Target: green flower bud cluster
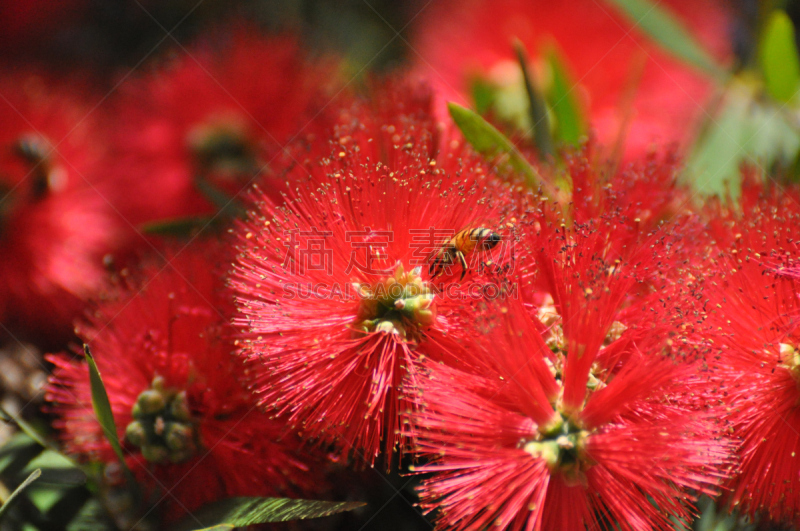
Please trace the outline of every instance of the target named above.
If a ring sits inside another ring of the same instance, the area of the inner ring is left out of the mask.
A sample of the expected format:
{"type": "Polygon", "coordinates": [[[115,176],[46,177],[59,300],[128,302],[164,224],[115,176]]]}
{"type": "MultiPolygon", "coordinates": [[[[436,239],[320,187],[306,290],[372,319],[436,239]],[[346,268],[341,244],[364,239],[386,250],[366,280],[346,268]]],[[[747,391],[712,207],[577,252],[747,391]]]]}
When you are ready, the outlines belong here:
{"type": "Polygon", "coordinates": [[[177,463],[185,461],[194,456],[197,450],[196,430],[192,422],[185,391],[177,391],[164,388],[164,378],[157,376],[153,381],[151,388],[147,389],[140,394],[132,410],[133,421],[126,427],[125,440],[131,444],[140,448],[142,456],[149,461],[156,463],[177,463]]]}
{"type": "Polygon", "coordinates": [[[361,298],[357,319],[357,329],[363,332],[381,331],[398,335],[405,340],[415,340],[420,328],[432,325],[436,319],[436,308],[434,302],[434,293],[421,277],[421,268],[417,267],[407,273],[401,264],[398,264],[393,274],[382,279],[371,286],[359,284],[354,285],[361,298]]]}
{"type": "Polygon", "coordinates": [[[571,482],[577,484],[585,482],[584,470],[591,464],[587,458],[584,449],[589,433],[567,417],[563,416],[559,413],[555,413],[553,419],[546,424],[538,427],[537,433],[533,440],[522,441],[521,448],[535,458],[543,459],[551,471],[559,471],[571,482]]]}

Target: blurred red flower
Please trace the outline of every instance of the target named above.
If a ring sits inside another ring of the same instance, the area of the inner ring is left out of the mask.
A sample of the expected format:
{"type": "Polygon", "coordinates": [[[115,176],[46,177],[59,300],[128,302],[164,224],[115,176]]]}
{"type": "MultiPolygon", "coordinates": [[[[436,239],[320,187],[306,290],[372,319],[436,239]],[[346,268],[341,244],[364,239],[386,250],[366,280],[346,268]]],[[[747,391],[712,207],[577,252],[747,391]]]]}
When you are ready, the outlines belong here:
{"type": "MultiPolygon", "coordinates": [[[[124,82],[114,104],[107,107],[112,148],[105,169],[120,181],[114,203],[133,224],[178,217],[215,214],[242,192],[261,174],[287,141],[300,134],[328,100],[323,98],[336,76],[334,61],[309,58],[295,38],[288,36],[263,37],[253,30],[237,28],[228,38],[211,38],[208,43],[182,50],[177,58],[143,76],[124,82]]],[[[281,184],[278,180],[270,188],[277,188],[281,184]]]]}
{"type": "MultiPolygon", "coordinates": [[[[87,322],[79,326],[79,336],[89,345],[103,378],[120,437],[129,455],[128,464],[169,522],[207,503],[231,496],[270,496],[313,492],[320,486],[310,468],[313,459],[302,453],[300,440],[285,431],[285,423],[267,416],[257,406],[255,399],[242,385],[247,379],[247,369],[233,354],[234,347],[228,322],[231,306],[213,266],[220,257],[220,246],[207,246],[198,250],[188,249],[173,255],[168,263],[145,266],[141,284],[135,284],[116,299],[100,303],[87,322]]],[[[111,464],[117,460],[93,413],[87,364],[60,354],[47,357],[56,367],[46,394],[68,453],[111,464]]],[[[143,514],[134,512],[128,525],[136,522],[143,514]]]]}
{"type": "Polygon", "coordinates": [[[104,149],[98,141],[88,107],[81,102],[81,88],[68,86],[49,88],[47,79],[28,73],[11,74],[7,72],[0,76],[0,254],[0,318],[6,333],[44,345],[58,345],[72,334],[72,319],[79,315],[87,299],[97,294],[104,282],[106,271],[103,260],[122,247],[123,241],[118,218],[105,200],[104,192],[88,182],[104,149]]]}
{"type": "MultiPolygon", "coordinates": [[[[420,70],[429,76],[444,98],[465,104],[470,82],[478,76],[502,75],[503,67],[515,61],[511,41],[514,36],[521,40],[535,59],[554,41],[565,57],[579,87],[577,94],[602,145],[611,146],[624,134],[626,155],[633,157],[643,154],[657,141],[661,145],[676,142],[685,149],[695,132],[712,88],[711,80],[664,53],[617,13],[609,3],[593,0],[558,2],[518,0],[450,0],[431,4],[422,11],[412,44],[420,70]]],[[[725,3],[718,0],[667,0],[659,6],[672,10],[718,58],[729,56],[728,19],[725,3]]],[[[538,68],[539,79],[546,81],[548,74],[538,68]]]]}
{"type": "MultiPolygon", "coordinates": [[[[382,449],[387,467],[401,439],[399,417],[409,404],[400,385],[404,377],[413,376],[417,362],[424,357],[455,363],[452,338],[468,331],[449,325],[460,300],[443,295],[431,281],[430,257],[450,238],[464,229],[481,227],[500,232],[508,202],[503,200],[503,186],[489,177],[487,168],[457,140],[439,142],[442,133],[430,114],[430,95],[424,89],[403,85],[390,87],[372,101],[373,111],[362,102],[340,112],[333,142],[309,152],[294,152],[281,167],[293,184],[282,206],[274,204],[259,187],[253,194],[254,207],[237,229],[240,252],[231,282],[238,294],[243,351],[256,378],[255,389],[263,403],[287,414],[306,437],[338,442],[342,455],[354,455],[358,461],[373,464],[382,449]]],[[[469,254],[467,285],[479,276],[479,252],[469,254]]],[[[437,277],[437,283],[459,277],[463,268],[454,258],[451,270],[437,277]]]]}

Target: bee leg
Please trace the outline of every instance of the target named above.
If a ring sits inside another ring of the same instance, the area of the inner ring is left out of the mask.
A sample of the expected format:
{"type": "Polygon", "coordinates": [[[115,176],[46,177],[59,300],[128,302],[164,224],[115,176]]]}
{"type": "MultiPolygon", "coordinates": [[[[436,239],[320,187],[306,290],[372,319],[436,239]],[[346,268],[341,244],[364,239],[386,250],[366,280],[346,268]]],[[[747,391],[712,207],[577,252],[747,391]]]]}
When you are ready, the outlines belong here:
{"type": "Polygon", "coordinates": [[[457,251],[456,254],[460,261],[462,267],[462,271],[460,279],[462,281],[465,275],[468,270],[468,266],[465,259],[464,255],[461,251],[457,251]]]}
{"type": "Polygon", "coordinates": [[[435,258],[432,262],[429,268],[429,273],[432,279],[438,276],[442,271],[442,262],[440,258],[435,258]]]}

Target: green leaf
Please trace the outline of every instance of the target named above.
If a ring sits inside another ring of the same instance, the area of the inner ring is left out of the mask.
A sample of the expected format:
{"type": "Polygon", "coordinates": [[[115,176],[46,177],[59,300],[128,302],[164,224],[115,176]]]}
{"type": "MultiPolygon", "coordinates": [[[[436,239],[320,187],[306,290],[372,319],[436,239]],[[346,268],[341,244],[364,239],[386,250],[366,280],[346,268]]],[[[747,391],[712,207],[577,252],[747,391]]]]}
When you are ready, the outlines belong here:
{"type": "Polygon", "coordinates": [[[277,498],[236,497],[219,501],[205,506],[191,516],[184,520],[175,527],[175,531],[204,531],[229,529],[262,523],[270,523],[323,517],[346,511],[356,509],[366,504],[359,502],[334,502],[277,498]]]}
{"type": "Polygon", "coordinates": [[[528,68],[528,60],[527,53],[522,42],[517,40],[514,44],[515,51],[522,73],[525,87],[528,98],[528,107],[534,134],[534,141],[540,155],[544,157],[548,156],[552,156],[554,152],[550,129],[550,125],[545,104],[538,92],[535,86],[532,75],[528,68]]]}
{"type": "Polygon", "coordinates": [[[555,117],[555,136],[559,141],[569,145],[578,146],[586,132],[586,125],[580,105],[573,89],[575,83],[569,74],[562,56],[553,45],[546,52],[545,59],[552,75],[552,81],[547,97],[549,103],[555,117]]]}
{"type": "Polygon", "coordinates": [[[117,528],[111,522],[110,517],[100,501],[95,498],[91,498],[79,508],[80,509],[74,517],[70,519],[65,528],[66,531],[117,531],[117,528]]]}
{"type": "Polygon", "coordinates": [[[541,187],[550,198],[555,197],[551,185],[542,179],[538,172],[519,152],[511,141],[493,126],[476,113],[453,102],[448,102],[448,108],[451,116],[467,140],[478,153],[491,158],[497,158],[501,157],[516,171],[522,174],[531,188],[541,187]]]}
{"type": "Polygon", "coordinates": [[[0,406],[0,416],[4,420],[12,422],[25,434],[39,445],[45,448],[50,448],[49,446],[40,435],[32,426],[22,419],[13,415],[0,406]]]}
{"type": "Polygon", "coordinates": [[[44,448],[23,433],[16,433],[13,437],[6,442],[0,449],[0,472],[5,476],[12,477],[23,472],[31,461],[41,454],[44,448]]]}
{"type": "Polygon", "coordinates": [[[783,10],[774,10],[767,21],[759,48],[759,59],[767,89],[771,96],[782,102],[786,102],[792,99],[797,91],[800,84],[800,60],[795,42],[795,30],[792,22],[783,10]]]}
{"type": "Polygon", "coordinates": [[[83,470],[77,466],[74,462],[62,454],[51,450],[47,449],[28,463],[27,470],[38,468],[42,470],[42,476],[38,484],[49,484],[65,486],[76,485],[82,485],[86,483],[87,477],[83,470]]]}
{"type": "Polygon", "coordinates": [[[0,520],[7,510],[12,504],[15,499],[28,487],[41,475],[41,469],[36,469],[27,477],[28,478],[14,490],[9,497],[0,507],[0,520]]]}
{"type": "Polygon", "coordinates": [[[485,115],[491,108],[493,106],[496,99],[495,92],[496,88],[489,82],[479,77],[476,77],[470,82],[472,99],[478,114],[485,115]]]}
{"type": "Polygon", "coordinates": [[[800,131],[797,126],[800,116],[791,116],[792,110],[780,108],[772,103],[759,101],[757,88],[743,82],[731,83],[725,97],[723,107],[703,136],[697,142],[689,159],[684,177],[694,189],[704,195],[716,194],[724,198],[738,199],[741,187],[740,165],[745,162],[768,168],[776,163],[789,164],[794,160],[800,149],[800,131]]]}
{"type": "Polygon", "coordinates": [[[243,206],[235,198],[219,188],[202,176],[198,176],[195,180],[195,185],[198,191],[211,203],[219,209],[220,214],[227,217],[235,217],[241,214],[244,210],[243,206]]]}
{"type": "Polygon", "coordinates": [[[92,402],[95,414],[108,441],[123,466],[126,466],[125,458],[119,440],[111,406],[102,378],[88,346],[84,343],[84,352],[88,363],[89,369],[92,402]]]}
{"type": "Polygon", "coordinates": [[[213,224],[215,219],[208,216],[199,216],[197,217],[186,217],[161,220],[147,223],[141,226],[142,233],[149,234],[163,236],[187,237],[213,224]]]}
{"type": "Polygon", "coordinates": [[[726,73],[715,61],[712,57],[675,16],[652,0],[606,0],[612,5],[619,9],[634,27],[641,30],[663,48],[667,52],[702,71],[715,77],[724,78],[726,73]]]}

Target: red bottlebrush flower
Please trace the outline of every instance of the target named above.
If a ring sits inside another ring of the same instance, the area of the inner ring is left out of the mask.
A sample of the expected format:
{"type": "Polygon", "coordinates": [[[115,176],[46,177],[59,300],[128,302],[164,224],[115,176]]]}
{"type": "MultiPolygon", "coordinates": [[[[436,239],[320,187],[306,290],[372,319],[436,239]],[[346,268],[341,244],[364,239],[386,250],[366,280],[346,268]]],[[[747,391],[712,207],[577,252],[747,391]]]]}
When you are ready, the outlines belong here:
{"type": "MultiPolygon", "coordinates": [[[[166,521],[172,521],[205,504],[228,496],[262,496],[295,494],[313,490],[317,482],[310,468],[311,459],[299,453],[300,440],[285,432],[285,423],[266,416],[257,406],[254,398],[243,386],[248,371],[234,355],[227,311],[232,305],[220,290],[220,278],[210,266],[219,256],[219,246],[199,251],[186,250],[166,264],[145,267],[143,285],[116,300],[100,303],[87,324],[79,326],[79,336],[89,345],[104,380],[121,441],[129,454],[128,463],[147,492],[160,502],[166,521]]],[[[46,396],[58,418],[55,422],[69,453],[110,464],[117,460],[93,413],[87,364],[61,355],[48,357],[56,366],[46,396]]],[[[133,523],[142,515],[132,513],[133,523]]]]}
{"type": "Polygon", "coordinates": [[[359,105],[341,113],[343,120],[324,156],[296,153],[285,178],[294,182],[283,207],[274,205],[259,188],[253,193],[256,204],[246,222],[239,224],[240,252],[231,283],[238,293],[239,325],[243,330],[243,350],[257,381],[254,388],[263,403],[287,414],[306,436],[339,443],[343,455],[354,454],[361,461],[372,465],[382,449],[387,465],[401,439],[398,415],[408,406],[401,387],[403,377],[413,377],[416,364],[423,357],[456,363],[450,348],[461,329],[450,325],[460,301],[438,290],[466,272],[467,286],[472,284],[491,248],[498,254],[504,245],[497,246],[505,207],[500,188],[477,157],[454,140],[440,148],[435,139],[442,135],[429,114],[423,113],[419,90],[393,87],[380,110],[372,114],[359,105]],[[471,253],[464,242],[466,271],[448,241],[466,229],[478,229],[471,253]]]}
{"type": "Polygon", "coordinates": [[[679,161],[673,152],[663,154],[651,153],[639,160],[626,164],[619,170],[602,164],[595,144],[587,143],[581,150],[566,156],[567,168],[566,174],[571,190],[569,212],[570,217],[580,224],[603,216],[614,215],[617,223],[609,227],[613,234],[609,233],[608,239],[619,251],[629,243],[655,230],[662,224],[676,221],[692,212],[688,190],[678,184],[677,179],[680,169],[679,161]]]}
{"type": "MultiPolygon", "coordinates": [[[[470,83],[476,76],[485,77],[509,71],[503,67],[515,61],[511,41],[512,37],[519,38],[535,58],[553,39],[563,52],[581,88],[580,94],[598,138],[603,145],[614,145],[620,135],[627,133],[625,145],[628,155],[634,157],[645,153],[654,142],[665,143],[677,142],[687,147],[703,111],[703,102],[711,95],[712,83],[690,67],[668,56],[640,34],[609,5],[591,0],[559,2],[516,0],[475,0],[468,2],[445,1],[432,4],[423,11],[413,44],[420,57],[419,66],[437,86],[445,98],[464,102],[470,83]],[[625,102],[633,89],[636,95],[629,104],[625,102]]],[[[673,9],[717,56],[729,55],[726,5],[718,0],[670,0],[662,3],[673,9]]],[[[545,80],[547,73],[538,77],[545,80]]]]}
{"type": "Polygon", "coordinates": [[[561,245],[573,245],[569,233],[565,242],[561,227],[573,224],[580,230],[592,231],[595,235],[584,240],[582,251],[608,261],[611,268],[617,260],[626,261],[637,251],[644,240],[658,234],[659,244],[669,248],[669,252],[662,252],[652,266],[643,271],[635,294],[628,292],[626,296],[632,299],[651,293],[668,278],[679,279],[684,264],[706,249],[707,238],[701,236],[705,228],[698,214],[691,209],[688,191],[677,183],[679,167],[673,154],[660,155],[653,153],[618,170],[602,162],[592,142],[575,152],[567,153],[564,170],[541,167],[541,174],[552,183],[561,183],[564,187],[558,202],[548,203],[535,196],[526,197],[519,203],[517,228],[524,244],[517,247],[516,261],[526,301],[537,307],[558,295],[557,273],[548,272],[548,253],[558,253],[561,245]]]}
{"type": "Polygon", "coordinates": [[[711,273],[707,279],[708,321],[716,332],[712,339],[718,348],[718,362],[732,433],[741,440],[739,472],[730,485],[729,501],[751,515],[766,513],[771,519],[797,524],[800,511],[800,411],[797,406],[800,396],[800,288],[796,277],[782,273],[796,269],[800,256],[796,236],[800,213],[797,189],[771,190],[752,183],[744,187],[739,212],[719,208],[712,210],[711,233],[716,244],[710,265],[711,273]]]}
{"type": "Polygon", "coordinates": [[[319,101],[333,76],[334,66],[325,61],[312,62],[302,51],[295,39],[287,36],[263,37],[250,30],[236,30],[229,40],[215,39],[216,48],[200,46],[190,49],[176,61],[122,86],[122,92],[110,114],[113,148],[109,158],[107,171],[121,181],[115,204],[133,224],[162,219],[213,213],[250,184],[265,168],[288,140],[300,133],[312,118],[313,107],[328,101],[319,101]]]}
{"type": "Polygon", "coordinates": [[[87,108],[66,95],[47,89],[43,79],[34,75],[6,75],[0,81],[0,254],[0,318],[6,331],[43,345],[57,345],[72,333],[72,320],[79,315],[87,299],[96,294],[103,284],[106,273],[103,258],[122,246],[118,222],[105,200],[104,194],[86,181],[102,152],[94,138],[87,108]]]}
{"type": "MultiPolygon", "coordinates": [[[[418,378],[417,409],[412,412],[409,432],[421,457],[431,460],[417,471],[436,473],[421,486],[422,505],[430,510],[438,509],[440,528],[467,530],[492,528],[518,530],[617,528],[624,529],[673,529],[672,516],[687,522],[694,510],[686,502],[699,493],[715,493],[729,465],[730,445],[720,437],[714,410],[705,404],[711,394],[701,372],[703,350],[682,345],[681,319],[673,315],[687,297],[679,285],[664,287],[657,297],[641,297],[635,287],[670,249],[656,237],[644,238],[622,261],[600,244],[608,238],[600,220],[569,228],[562,225],[545,232],[548,223],[542,217],[536,274],[542,276],[554,300],[533,318],[523,301],[494,301],[477,320],[485,331],[465,349],[485,362],[481,375],[427,362],[428,378],[418,378]],[[630,313],[634,298],[638,312],[630,313]]],[[[536,266],[520,264],[523,274],[536,266]]]]}

